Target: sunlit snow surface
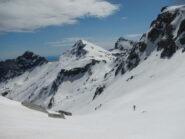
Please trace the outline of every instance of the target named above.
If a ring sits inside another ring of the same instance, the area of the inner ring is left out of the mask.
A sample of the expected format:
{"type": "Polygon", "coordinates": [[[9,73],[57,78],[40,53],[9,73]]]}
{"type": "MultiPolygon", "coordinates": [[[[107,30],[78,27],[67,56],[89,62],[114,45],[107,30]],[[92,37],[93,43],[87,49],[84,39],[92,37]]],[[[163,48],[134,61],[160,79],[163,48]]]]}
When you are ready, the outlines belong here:
{"type": "MultiPolygon", "coordinates": [[[[158,38],[155,43],[151,43],[148,37],[144,37],[140,40],[148,44],[148,48],[143,52],[138,54],[140,58],[140,64],[130,72],[129,70],[123,75],[115,76],[113,71],[107,81],[105,78],[105,73],[110,73],[115,66],[116,57],[114,55],[119,52],[118,50],[110,52],[88,42],[82,40],[82,45],[78,45],[65,53],[58,62],[54,62],[38,67],[31,72],[27,72],[22,75],[11,80],[6,83],[0,85],[0,92],[4,92],[8,87],[11,91],[7,97],[20,101],[27,100],[33,91],[33,100],[37,100],[36,104],[43,102],[47,104],[50,98],[39,97],[40,89],[46,87],[50,87],[52,83],[62,69],[69,70],[74,68],[83,67],[94,59],[100,62],[91,67],[92,76],[88,73],[84,73],[83,77],[79,78],[75,77],[64,82],[59,87],[54,97],[55,102],[51,110],[57,110],[61,109],[68,110],[73,113],[73,117],[66,117],[66,120],[62,119],[55,119],[49,118],[46,114],[37,112],[26,108],[17,102],[12,101],[5,98],[0,97],[0,139],[89,139],[185,139],[185,85],[185,53],[181,52],[184,45],[179,45],[178,51],[170,58],[161,58],[161,51],[156,52],[156,43],[165,38],[158,38]],[[96,99],[92,100],[97,87],[101,85],[106,85],[105,90],[96,99]],[[136,105],[136,111],[132,110],[134,105],[136,105]],[[86,44],[82,50],[80,47],[86,44]]],[[[184,14],[185,8],[183,7],[167,7],[164,11],[174,12],[176,8],[181,8],[179,15],[173,20],[172,25],[176,28],[173,31],[173,36],[176,37],[180,24],[184,19],[184,14]]],[[[178,39],[175,43],[179,43],[178,39]]],[[[153,28],[153,25],[149,31],[153,28]]]]}
{"type": "Polygon", "coordinates": [[[185,73],[184,71],[185,67],[185,54],[179,50],[171,59],[159,59],[158,53],[154,52],[149,58],[133,70],[127,73],[116,81],[103,92],[104,93],[89,105],[83,107],[78,111],[83,111],[83,114],[77,114],[71,117],[66,117],[66,120],[48,118],[46,114],[27,109],[17,102],[12,101],[5,98],[0,97],[0,108],[1,112],[0,117],[0,138],[5,139],[62,139],[60,138],[67,139],[185,139],[185,95],[184,91],[185,73]],[[132,76],[134,76],[133,80],[125,81],[132,76]],[[93,112],[89,112],[90,109],[94,109],[97,108],[97,110],[93,112]],[[136,111],[133,111],[133,105],[136,105],[136,111]]]}

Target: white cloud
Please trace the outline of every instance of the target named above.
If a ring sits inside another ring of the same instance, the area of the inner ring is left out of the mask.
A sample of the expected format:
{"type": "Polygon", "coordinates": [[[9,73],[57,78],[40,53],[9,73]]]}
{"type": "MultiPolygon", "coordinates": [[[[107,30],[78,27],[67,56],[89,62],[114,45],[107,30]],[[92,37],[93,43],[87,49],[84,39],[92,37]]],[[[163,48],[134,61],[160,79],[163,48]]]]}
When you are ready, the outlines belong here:
{"type": "Polygon", "coordinates": [[[134,38],[141,37],[143,35],[141,34],[127,34],[126,36],[129,38],[134,38]]]}
{"type": "Polygon", "coordinates": [[[82,18],[92,16],[99,18],[106,17],[110,15],[118,9],[119,9],[119,5],[115,5],[110,3],[105,0],[0,0],[0,32],[31,32],[39,28],[45,27],[48,26],[59,26],[67,24],[72,24],[76,23],[79,18],[82,18]]]}

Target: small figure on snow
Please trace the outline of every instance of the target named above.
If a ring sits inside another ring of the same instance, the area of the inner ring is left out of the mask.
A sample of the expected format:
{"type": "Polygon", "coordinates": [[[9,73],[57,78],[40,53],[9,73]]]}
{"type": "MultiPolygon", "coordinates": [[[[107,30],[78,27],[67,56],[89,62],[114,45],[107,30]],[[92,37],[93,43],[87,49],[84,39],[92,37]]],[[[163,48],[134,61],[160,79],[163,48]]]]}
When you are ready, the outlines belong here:
{"type": "Polygon", "coordinates": [[[133,110],[136,111],[136,105],[133,105],[133,110]]]}

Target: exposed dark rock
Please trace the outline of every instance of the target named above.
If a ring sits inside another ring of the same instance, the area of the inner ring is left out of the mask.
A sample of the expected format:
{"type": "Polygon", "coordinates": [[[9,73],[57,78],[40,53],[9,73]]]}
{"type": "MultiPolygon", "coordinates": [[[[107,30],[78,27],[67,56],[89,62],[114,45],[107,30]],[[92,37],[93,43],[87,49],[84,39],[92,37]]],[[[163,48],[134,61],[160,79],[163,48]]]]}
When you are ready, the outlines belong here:
{"type": "Polygon", "coordinates": [[[124,41],[128,41],[128,40],[122,37],[121,36],[115,44],[115,49],[118,49],[123,50],[123,47],[119,47],[119,42],[124,41]]]}
{"type": "Polygon", "coordinates": [[[148,35],[148,37],[152,42],[156,41],[156,39],[161,35],[163,36],[166,35],[168,39],[169,38],[173,38],[172,32],[173,30],[173,26],[169,24],[175,19],[175,18],[178,12],[179,11],[177,11],[173,13],[167,12],[162,13],[158,15],[157,19],[152,22],[151,26],[152,28],[148,35]]]}
{"type": "Polygon", "coordinates": [[[162,13],[164,10],[167,10],[165,9],[169,7],[170,6],[164,6],[161,10],[162,13]]]}
{"type": "Polygon", "coordinates": [[[105,86],[102,86],[97,88],[93,98],[93,101],[97,96],[101,95],[105,88],[105,86]]]}
{"type": "Polygon", "coordinates": [[[58,86],[62,83],[65,78],[73,77],[77,75],[82,74],[88,71],[89,70],[91,66],[95,65],[95,64],[100,62],[101,61],[93,60],[92,61],[92,62],[83,67],[75,68],[70,70],[66,70],[62,69],[58,75],[56,79],[53,83],[51,89],[50,94],[52,94],[58,90],[58,86]]]}
{"type": "Polygon", "coordinates": [[[184,45],[185,43],[185,33],[180,39],[181,46],[182,45],[184,45]]]}
{"type": "Polygon", "coordinates": [[[49,104],[48,105],[49,110],[53,105],[54,101],[54,100],[53,96],[50,100],[49,104]]]}
{"type": "Polygon", "coordinates": [[[108,62],[105,60],[102,61],[106,64],[108,62]]]}
{"type": "Polygon", "coordinates": [[[4,92],[0,95],[4,96],[7,96],[9,92],[5,91],[7,92],[4,92]]]}
{"type": "Polygon", "coordinates": [[[104,79],[107,78],[107,77],[109,73],[107,73],[104,75],[104,79]]]}
{"type": "Polygon", "coordinates": [[[125,72],[124,67],[124,63],[121,63],[118,67],[115,72],[115,75],[116,77],[121,70],[121,74],[124,74],[125,72]]]}
{"type": "Polygon", "coordinates": [[[158,44],[158,50],[164,49],[163,50],[161,54],[161,58],[167,57],[171,57],[176,51],[178,48],[174,41],[170,39],[165,39],[167,40],[161,40],[158,44]]]}
{"type": "Polygon", "coordinates": [[[144,33],[140,39],[141,42],[143,38],[146,38],[146,33],[144,33]]]}
{"type": "Polygon", "coordinates": [[[137,66],[139,64],[140,60],[139,55],[135,52],[134,48],[133,50],[130,54],[127,60],[127,67],[130,71],[131,70],[137,66]]]}
{"type": "Polygon", "coordinates": [[[139,47],[140,52],[144,52],[146,50],[147,46],[148,45],[144,42],[140,42],[137,44],[139,47]]]}
{"type": "Polygon", "coordinates": [[[161,56],[161,58],[167,57],[171,57],[176,51],[178,48],[175,43],[173,43],[169,45],[162,51],[161,56]]]}
{"type": "Polygon", "coordinates": [[[47,94],[49,87],[45,87],[41,89],[40,92],[39,97],[41,97],[43,95],[47,94]]]}
{"type": "Polygon", "coordinates": [[[182,51],[183,54],[185,52],[185,48],[183,48],[182,51]]]}
{"type": "Polygon", "coordinates": [[[157,43],[157,49],[158,51],[161,50],[161,58],[167,57],[171,57],[176,51],[180,46],[177,46],[176,41],[179,40],[182,45],[185,44],[185,38],[183,34],[182,36],[181,34],[184,32],[185,32],[185,20],[182,21],[179,28],[176,38],[175,39],[173,35],[174,33],[175,27],[172,23],[180,14],[181,13],[180,9],[177,9],[172,12],[167,11],[163,11],[168,7],[163,7],[161,11],[162,11],[162,13],[158,15],[157,19],[153,21],[151,25],[151,29],[149,33],[148,34],[148,38],[144,38],[144,40],[150,39],[154,44],[154,42],[157,43]],[[179,37],[181,35],[181,37],[180,39],[179,37]],[[158,40],[157,41],[157,42],[154,41],[158,40]]]}
{"type": "Polygon", "coordinates": [[[162,40],[158,42],[158,46],[157,49],[158,51],[163,49],[172,43],[172,40],[169,40],[165,39],[167,40],[162,40]]]}
{"type": "MultiPolygon", "coordinates": [[[[97,63],[101,62],[100,61],[94,60],[92,60],[92,62],[83,67],[76,68],[69,70],[64,70],[62,69],[60,73],[60,75],[63,74],[61,75],[66,76],[71,77],[81,73],[84,73],[89,70],[89,68],[97,63]]],[[[58,76],[59,78],[62,76],[58,76]]]]}
{"type": "Polygon", "coordinates": [[[36,55],[32,52],[27,51],[21,56],[20,56],[16,59],[21,69],[25,70],[30,69],[39,65],[41,65],[48,62],[47,61],[44,57],[39,57],[41,56],[36,55]]]}
{"type": "Polygon", "coordinates": [[[41,65],[45,63],[47,63],[47,61],[44,57],[40,57],[40,56],[34,54],[34,53],[28,51],[26,52],[21,56],[20,56],[15,59],[8,60],[0,62],[0,82],[5,81],[9,79],[20,75],[25,72],[25,71],[30,70],[36,67],[37,66],[41,65]]]}
{"type": "Polygon", "coordinates": [[[95,110],[97,110],[101,108],[102,106],[102,104],[98,105],[96,108],[95,106],[95,110]]]}
{"type": "Polygon", "coordinates": [[[159,30],[155,28],[154,28],[149,32],[148,36],[153,43],[158,37],[159,37],[162,32],[159,30]]]}
{"type": "Polygon", "coordinates": [[[133,76],[132,76],[126,80],[127,82],[133,79],[135,77],[133,76]]]}
{"type": "Polygon", "coordinates": [[[165,33],[164,31],[166,38],[171,39],[173,39],[173,32],[174,28],[170,23],[165,29],[165,33]]]}
{"type": "Polygon", "coordinates": [[[124,50],[128,50],[132,48],[132,46],[137,42],[130,40],[128,40],[122,37],[121,36],[115,44],[115,49],[118,49],[122,51],[124,50]],[[124,42],[128,44],[130,44],[131,47],[129,49],[128,46],[124,46],[124,44],[123,46],[124,42]]]}
{"type": "Polygon", "coordinates": [[[185,21],[184,19],[181,23],[181,24],[178,31],[178,35],[179,35],[184,32],[185,32],[185,21]]]}
{"type": "Polygon", "coordinates": [[[84,44],[82,40],[80,40],[72,47],[76,48],[71,50],[72,55],[77,56],[75,57],[80,57],[85,55],[85,54],[88,52],[83,49],[86,45],[87,44],[84,44]]]}
{"type": "Polygon", "coordinates": [[[160,13],[157,19],[159,21],[165,22],[166,24],[170,24],[175,18],[177,14],[177,12],[172,13],[170,12],[165,12],[161,14],[160,13]]]}

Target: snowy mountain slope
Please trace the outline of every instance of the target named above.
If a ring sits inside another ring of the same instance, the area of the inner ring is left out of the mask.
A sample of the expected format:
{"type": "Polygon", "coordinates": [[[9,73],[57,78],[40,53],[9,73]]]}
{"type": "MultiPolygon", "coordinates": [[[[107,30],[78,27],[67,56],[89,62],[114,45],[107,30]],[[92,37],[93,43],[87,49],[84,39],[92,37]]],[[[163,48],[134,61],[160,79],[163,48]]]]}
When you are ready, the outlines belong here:
{"type": "Polygon", "coordinates": [[[52,108],[56,110],[65,109],[69,110],[72,105],[80,108],[79,103],[77,102],[83,101],[83,105],[86,105],[95,99],[104,89],[114,78],[116,73],[116,66],[117,62],[115,62],[116,58],[112,53],[97,46],[89,42],[80,40],[69,50],[63,54],[58,62],[50,62],[47,64],[36,67],[32,72],[27,72],[22,75],[0,84],[0,91],[2,95],[6,93],[6,97],[19,101],[26,101],[40,105],[47,108],[52,108]]]}
{"type": "MultiPolygon", "coordinates": [[[[183,55],[185,45],[179,41],[183,39],[182,37],[185,32],[184,24],[185,6],[177,6],[173,7],[167,7],[163,8],[161,12],[158,16],[157,19],[153,21],[150,28],[148,32],[144,34],[138,42],[133,43],[133,47],[127,51],[126,56],[117,57],[116,61],[118,66],[116,67],[117,71],[117,74],[121,73],[125,76],[118,78],[126,78],[125,81],[120,81],[119,85],[123,87],[121,90],[131,86],[123,85],[126,84],[135,78],[135,76],[141,76],[141,73],[136,73],[130,76],[129,73],[134,71],[138,68],[136,67],[144,64],[142,63],[148,62],[148,59],[156,59],[152,61],[150,66],[146,65],[143,66],[143,73],[146,74],[150,67],[153,67],[153,71],[155,74],[156,67],[159,67],[159,71],[161,69],[158,74],[162,74],[160,75],[166,74],[169,69],[171,70],[176,65],[182,64],[182,60],[177,61],[177,63],[171,63],[171,61],[174,61],[174,54],[178,53],[178,55],[183,55]],[[159,64],[166,61],[172,64],[167,68],[161,64],[159,64]],[[162,73],[164,69],[165,73],[162,73]]],[[[111,91],[106,91],[110,88],[105,88],[103,93],[94,101],[89,103],[89,105],[86,105],[79,110],[73,104],[70,109],[73,111],[77,110],[83,112],[92,111],[97,108],[101,107],[104,102],[101,98],[99,103],[97,100],[102,97],[107,99],[108,95],[108,92],[112,92],[112,96],[108,101],[109,101],[116,96],[114,92],[120,87],[111,85],[113,84],[117,84],[116,80],[115,82],[110,83],[110,87],[113,86],[111,91]]],[[[116,49],[120,44],[120,47],[125,44],[125,48],[130,48],[125,42],[129,42],[127,40],[120,38],[116,44],[116,49]]],[[[150,80],[148,82],[136,81],[142,86],[151,81],[150,80]]],[[[151,78],[153,78],[153,74],[151,72],[151,78]]],[[[171,74],[169,73],[166,75],[171,76],[171,74]]],[[[131,93],[131,90],[127,91],[131,93]]],[[[121,94],[124,92],[120,92],[120,96],[121,94]]],[[[130,88],[135,88],[133,86],[130,88]]],[[[123,49],[121,50],[127,50],[123,49]]],[[[164,77],[167,78],[167,76],[164,77]]]]}
{"type": "Polygon", "coordinates": [[[25,138],[26,139],[37,138],[56,139],[63,138],[74,139],[78,138],[99,139],[120,139],[124,138],[129,139],[172,139],[176,138],[180,139],[184,139],[185,135],[184,131],[185,125],[185,120],[184,116],[185,112],[184,105],[185,105],[184,80],[185,72],[184,74],[185,63],[183,59],[185,58],[185,54],[178,50],[171,60],[164,59],[160,59],[160,53],[158,52],[153,53],[147,60],[120,78],[107,88],[103,94],[96,99],[88,106],[84,106],[80,109],[76,109],[75,112],[79,113],[83,113],[86,115],[73,115],[65,120],[48,118],[45,114],[30,110],[20,105],[19,103],[0,97],[0,111],[1,109],[0,122],[0,138],[7,139],[25,138]],[[133,105],[136,105],[136,111],[133,111],[133,105]],[[131,76],[135,77],[132,79],[128,80],[131,76]],[[86,114],[90,111],[94,113],[86,114]]]}
{"type": "Polygon", "coordinates": [[[180,49],[184,52],[185,41],[184,37],[185,31],[185,7],[183,4],[182,6],[178,6],[166,7],[162,8],[161,12],[158,16],[157,19],[152,22],[150,27],[148,31],[145,33],[143,35],[139,41],[134,43],[134,44],[131,50],[129,51],[125,61],[125,57],[122,58],[122,66],[121,68],[124,74],[127,71],[131,70],[137,66],[145,60],[155,51],[159,51],[160,53],[160,57],[163,58],[168,58],[172,57],[175,52],[179,49],[180,49]]]}

